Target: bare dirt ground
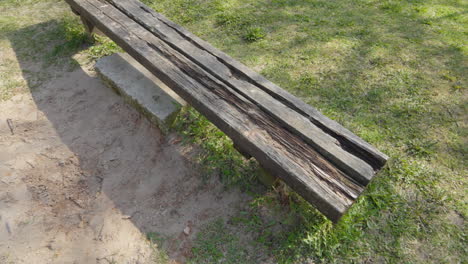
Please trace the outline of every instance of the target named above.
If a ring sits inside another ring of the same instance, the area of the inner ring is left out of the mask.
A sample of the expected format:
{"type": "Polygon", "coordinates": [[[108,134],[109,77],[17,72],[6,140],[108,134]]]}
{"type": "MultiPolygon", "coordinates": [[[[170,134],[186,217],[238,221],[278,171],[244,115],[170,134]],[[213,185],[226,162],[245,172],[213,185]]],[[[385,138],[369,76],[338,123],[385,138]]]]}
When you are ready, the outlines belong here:
{"type": "Polygon", "coordinates": [[[157,263],[162,261],[157,249],[146,239],[147,232],[154,232],[166,238],[165,248],[172,262],[183,263],[190,254],[191,242],[200,226],[219,217],[230,215],[249,198],[237,190],[226,191],[217,180],[202,183],[200,172],[190,158],[196,150],[189,146],[181,144],[177,135],[162,136],[159,130],[150,123],[101,82],[90,69],[79,68],[47,83],[32,92],[27,92],[0,103],[0,263],[157,263]]]}

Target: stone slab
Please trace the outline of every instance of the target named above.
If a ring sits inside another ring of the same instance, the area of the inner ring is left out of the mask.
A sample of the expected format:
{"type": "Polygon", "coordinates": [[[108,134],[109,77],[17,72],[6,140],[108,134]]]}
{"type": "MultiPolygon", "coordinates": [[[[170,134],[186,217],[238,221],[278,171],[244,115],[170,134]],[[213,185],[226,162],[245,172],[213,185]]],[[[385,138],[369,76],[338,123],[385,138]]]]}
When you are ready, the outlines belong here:
{"type": "Polygon", "coordinates": [[[167,133],[176,116],[180,111],[182,106],[186,105],[185,101],[178,96],[155,76],[130,56],[125,53],[117,53],[112,55],[101,58],[96,63],[95,68],[98,73],[108,85],[115,89],[118,93],[124,97],[126,101],[132,105],[160,128],[165,133],[167,133]]]}

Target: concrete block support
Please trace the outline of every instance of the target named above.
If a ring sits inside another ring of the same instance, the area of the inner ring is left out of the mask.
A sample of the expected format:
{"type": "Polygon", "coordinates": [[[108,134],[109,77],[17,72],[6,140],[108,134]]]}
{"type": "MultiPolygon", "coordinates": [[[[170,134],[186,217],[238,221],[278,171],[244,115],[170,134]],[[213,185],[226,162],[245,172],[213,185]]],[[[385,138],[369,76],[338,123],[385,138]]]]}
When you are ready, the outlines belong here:
{"type": "Polygon", "coordinates": [[[112,55],[104,57],[98,60],[95,66],[96,70],[106,83],[124,97],[126,101],[132,105],[160,128],[164,133],[168,133],[169,129],[175,118],[180,111],[182,106],[187,105],[184,101],[151,73],[130,56],[125,53],[117,53],[112,55]]]}

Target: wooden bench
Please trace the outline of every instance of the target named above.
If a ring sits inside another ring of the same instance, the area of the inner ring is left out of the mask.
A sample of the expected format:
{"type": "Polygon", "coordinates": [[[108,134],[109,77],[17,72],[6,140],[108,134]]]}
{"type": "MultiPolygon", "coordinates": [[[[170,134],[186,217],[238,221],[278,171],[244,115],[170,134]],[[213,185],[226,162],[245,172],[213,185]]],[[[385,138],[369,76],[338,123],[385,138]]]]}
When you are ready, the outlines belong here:
{"type": "Polygon", "coordinates": [[[337,123],[324,116],[315,109],[274,84],[245,66],[151,9],[137,0],[66,0],[76,14],[80,15],[85,25],[90,31],[95,27],[110,38],[230,137],[239,151],[245,155],[255,157],[263,168],[273,175],[280,178],[330,219],[336,222],[354,202],[377,172],[384,166],[388,157],[337,123]]]}

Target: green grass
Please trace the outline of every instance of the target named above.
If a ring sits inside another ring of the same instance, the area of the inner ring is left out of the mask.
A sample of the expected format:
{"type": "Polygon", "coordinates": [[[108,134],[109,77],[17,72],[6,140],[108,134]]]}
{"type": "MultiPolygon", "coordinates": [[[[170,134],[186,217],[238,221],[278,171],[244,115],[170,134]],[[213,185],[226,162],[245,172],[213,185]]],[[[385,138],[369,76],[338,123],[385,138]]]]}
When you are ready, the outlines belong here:
{"type": "MultiPolygon", "coordinates": [[[[211,223],[200,232],[194,242],[192,263],[241,263],[266,261],[284,263],[299,263],[310,261],[317,263],[467,263],[466,237],[467,197],[467,83],[467,2],[450,0],[341,0],[333,1],[311,0],[273,0],[269,1],[247,0],[144,0],[150,6],[255,70],[336,120],[390,156],[390,162],[339,223],[334,225],[293,192],[285,197],[279,190],[256,191],[257,163],[243,159],[234,149],[230,140],[193,109],[186,109],[174,125],[186,139],[199,145],[204,149],[196,159],[213,175],[219,175],[227,186],[239,186],[253,195],[252,202],[232,217],[211,223]]],[[[119,49],[106,38],[89,41],[77,19],[58,1],[21,1],[5,0],[0,2],[0,45],[1,49],[13,47],[19,60],[38,62],[47,66],[67,64],[76,53],[84,55],[90,61],[119,49]]],[[[0,99],[6,99],[32,85],[21,81],[21,70],[12,57],[0,60],[0,99]]],[[[42,76],[40,71],[30,74],[42,76]]]]}
{"type": "Polygon", "coordinates": [[[206,225],[204,229],[199,232],[195,240],[195,245],[192,249],[193,257],[188,263],[227,263],[231,264],[242,263],[256,263],[249,259],[249,255],[247,251],[243,246],[238,236],[232,232],[226,232],[226,226],[223,219],[219,219],[206,225]]]}
{"type": "Polygon", "coordinates": [[[206,172],[205,177],[215,174],[220,176],[222,180],[227,186],[231,186],[235,185],[240,186],[247,190],[255,180],[256,166],[258,166],[254,160],[246,160],[234,149],[232,141],[228,139],[225,135],[194,109],[190,108],[183,108],[181,112],[175,120],[173,128],[184,136],[185,142],[194,143],[202,147],[203,151],[195,158],[198,163],[202,165],[206,172]]]}
{"type": "Polygon", "coordinates": [[[63,1],[57,0],[46,1],[42,0],[5,0],[0,2],[0,49],[5,51],[13,49],[13,53],[4,55],[0,63],[0,100],[7,100],[16,94],[21,93],[40,86],[51,78],[57,77],[55,68],[72,70],[77,67],[79,63],[88,63],[98,58],[121,50],[118,46],[107,38],[98,36],[92,38],[87,35],[78,17],[72,14],[69,8],[63,1]]]}
{"type": "Polygon", "coordinates": [[[165,237],[162,235],[154,232],[150,232],[146,234],[146,237],[149,242],[152,249],[152,254],[151,258],[154,263],[162,264],[167,263],[169,263],[169,257],[165,251],[162,247],[165,241],[165,237]]]}

